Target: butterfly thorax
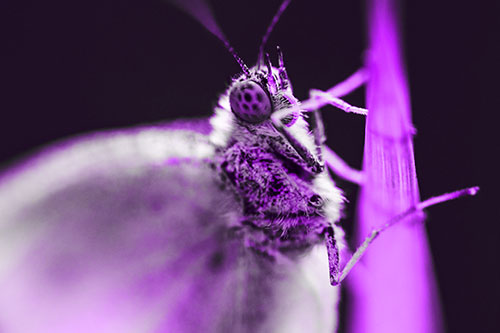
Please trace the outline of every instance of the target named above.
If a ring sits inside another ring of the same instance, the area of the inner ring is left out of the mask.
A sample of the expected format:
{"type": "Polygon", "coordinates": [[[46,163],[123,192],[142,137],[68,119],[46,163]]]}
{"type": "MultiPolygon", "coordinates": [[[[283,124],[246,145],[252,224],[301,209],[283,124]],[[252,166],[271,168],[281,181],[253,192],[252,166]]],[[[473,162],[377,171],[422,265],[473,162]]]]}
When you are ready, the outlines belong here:
{"type": "Polygon", "coordinates": [[[294,153],[292,147],[277,133],[273,133],[265,124],[260,127],[246,128],[242,126],[235,131],[234,135],[226,147],[220,149],[217,157],[219,172],[226,183],[242,201],[244,215],[264,220],[269,224],[280,224],[287,228],[300,224],[301,217],[321,216],[322,199],[313,189],[312,183],[315,175],[308,171],[303,161],[294,153]]]}
{"type": "Polygon", "coordinates": [[[251,133],[249,132],[242,136],[236,135],[228,146],[219,150],[215,159],[217,170],[226,189],[232,191],[241,205],[242,218],[241,222],[251,229],[258,229],[253,231],[251,239],[259,245],[268,244],[273,247],[298,248],[304,248],[320,240],[318,233],[327,223],[324,215],[323,206],[324,202],[321,196],[315,192],[313,185],[314,175],[308,172],[296,161],[288,159],[285,152],[280,150],[280,136],[251,133]]]}

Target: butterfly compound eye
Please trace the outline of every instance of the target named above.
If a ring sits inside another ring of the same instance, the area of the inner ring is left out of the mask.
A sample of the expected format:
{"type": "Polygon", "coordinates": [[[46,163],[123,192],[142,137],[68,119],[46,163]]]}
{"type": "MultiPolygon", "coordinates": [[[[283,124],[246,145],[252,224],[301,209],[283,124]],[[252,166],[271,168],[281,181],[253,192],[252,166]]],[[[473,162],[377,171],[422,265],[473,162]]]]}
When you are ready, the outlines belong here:
{"type": "Polygon", "coordinates": [[[230,103],[232,111],[241,119],[248,122],[253,123],[261,122],[269,118],[272,110],[270,98],[260,85],[252,81],[245,81],[243,82],[239,82],[235,84],[230,93],[230,103]]]}

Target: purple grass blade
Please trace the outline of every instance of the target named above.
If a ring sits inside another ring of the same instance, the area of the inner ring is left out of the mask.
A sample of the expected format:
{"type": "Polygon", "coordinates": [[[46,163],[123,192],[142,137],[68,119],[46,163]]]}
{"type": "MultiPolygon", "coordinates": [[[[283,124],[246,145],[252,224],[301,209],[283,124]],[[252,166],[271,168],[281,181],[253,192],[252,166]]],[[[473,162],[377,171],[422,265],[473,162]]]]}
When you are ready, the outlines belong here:
{"type": "MultiPolygon", "coordinates": [[[[373,228],[381,226],[396,215],[417,204],[420,200],[415,167],[412,137],[413,130],[408,89],[401,54],[397,23],[395,0],[369,1],[369,32],[370,50],[366,66],[370,75],[367,87],[367,106],[369,110],[366,127],[363,169],[365,176],[365,184],[362,189],[358,209],[358,239],[362,240],[373,228]]],[[[424,227],[421,223],[414,223],[421,220],[421,216],[393,227],[384,233],[382,241],[374,242],[362,260],[362,267],[353,268],[352,288],[354,297],[350,313],[350,332],[403,332],[408,333],[441,331],[440,311],[432,269],[432,263],[424,227]]]]}

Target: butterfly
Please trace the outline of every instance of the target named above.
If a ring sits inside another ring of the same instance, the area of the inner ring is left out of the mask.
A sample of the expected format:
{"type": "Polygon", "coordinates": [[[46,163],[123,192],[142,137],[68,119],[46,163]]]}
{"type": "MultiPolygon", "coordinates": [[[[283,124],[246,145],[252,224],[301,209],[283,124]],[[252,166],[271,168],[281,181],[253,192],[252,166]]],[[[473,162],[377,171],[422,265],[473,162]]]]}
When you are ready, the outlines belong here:
{"type": "MultiPolygon", "coordinates": [[[[7,332],[20,331],[27,332],[46,331],[48,326],[52,332],[167,331],[171,332],[230,331],[234,332],[328,330],[334,327],[338,289],[330,287],[327,254],[314,247],[306,258],[298,253],[308,243],[288,247],[299,254],[293,259],[271,260],[246,243],[258,240],[259,234],[247,239],[242,239],[242,207],[232,190],[222,188],[221,173],[213,170],[217,147],[215,134],[207,136],[208,122],[181,121],[164,125],[99,133],[56,144],[4,173],[1,180],[0,201],[1,210],[0,329],[7,332]]],[[[308,192],[307,209],[321,205],[321,198],[308,192]]],[[[248,225],[246,235],[255,227],[248,225]]],[[[301,119],[291,119],[298,125],[301,119]]]]}
{"type": "MultiPolygon", "coordinates": [[[[241,75],[221,98],[211,126],[205,121],[176,122],[164,125],[95,134],[54,146],[3,175],[0,196],[2,257],[0,261],[0,329],[7,331],[43,331],[47,326],[53,331],[242,331],[331,331],[335,325],[338,289],[329,286],[328,258],[324,247],[313,247],[289,258],[273,250],[282,245],[284,251],[299,252],[300,247],[316,244],[325,231],[311,232],[312,242],[305,244],[279,238],[284,228],[273,230],[257,223],[270,221],[248,218],[268,214],[273,207],[289,204],[286,197],[279,197],[277,203],[266,207],[264,202],[258,205],[247,199],[261,188],[259,181],[283,187],[284,180],[259,179],[265,169],[281,165],[299,184],[302,180],[306,199],[299,202],[302,206],[276,212],[272,220],[290,228],[290,209],[299,208],[297,214],[308,214],[313,222],[326,201],[335,203],[330,214],[331,223],[319,226],[334,229],[342,199],[339,191],[314,162],[320,155],[313,141],[321,140],[321,131],[316,137],[308,132],[301,114],[290,111],[280,128],[252,128],[253,117],[270,116],[269,110],[292,108],[297,102],[287,90],[282,68],[265,65],[241,75]],[[318,198],[310,187],[312,181],[321,178],[326,191],[318,198]],[[260,162],[250,166],[237,162],[243,153],[260,162]],[[227,129],[228,124],[239,125],[235,149],[228,149],[228,143],[235,138],[234,129],[227,129]],[[233,170],[235,166],[246,167],[245,172],[233,170]],[[312,163],[308,164],[307,152],[312,152],[312,163]],[[256,143],[254,151],[246,149],[256,143]],[[249,135],[250,130],[256,131],[258,135],[249,135]],[[265,242],[275,240],[271,247],[265,242]],[[293,142],[299,136],[303,142],[293,142]]],[[[338,227],[333,233],[335,243],[341,243],[342,230],[338,227]]]]}

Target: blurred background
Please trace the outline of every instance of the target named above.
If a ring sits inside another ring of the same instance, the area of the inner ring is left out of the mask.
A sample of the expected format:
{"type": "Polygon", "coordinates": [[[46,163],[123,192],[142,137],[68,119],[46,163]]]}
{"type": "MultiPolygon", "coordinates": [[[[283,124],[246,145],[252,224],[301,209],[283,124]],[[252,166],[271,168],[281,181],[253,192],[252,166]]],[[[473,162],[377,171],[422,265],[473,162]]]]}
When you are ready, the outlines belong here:
{"type": "MultiPolygon", "coordinates": [[[[28,156],[45,145],[72,136],[99,130],[127,127],[176,119],[210,116],[218,95],[226,89],[231,77],[238,73],[239,67],[219,41],[189,16],[161,0],[93,0],[74,2],[49,0],[43,1],[4,2],[0,11],[2,38],[0,73],[1,90],[0,161],[2,169],[28,156]]],[[[418,132],[415,138],[416,164],[422,198],[473,185],[482,186],[477,197],[452,202],[428,209],[427,228],[448,332],[500,332],[500,211],[496,155],[500,152],[497,125],[500,29],[498,22],[500,3],[492,0],[472,3],[422,1],[402,3],[402,23],[407,68],[411,92],[414,124],[418,132]]],[[[311,88],[327,89],[347,77],[361,66],[366,45],[365,7],[363,1],[313,1],[293,0],[271,36],[267,47],[272,59],[276,59],[275,45],[281,46],[296,96],[304,100],[311,88]]],[[[221,27],[243,60],[249,65],[255,64],[260,39],[282,0],[212,0],[214,12],[221,27]]],[[[352,166],[360,168],[364,136],[364,119],[326,106],[323,113],[327,128],[328,144],[352,166]]],[[[343,224],[349,235],[352,225],[358,187],[339,180],[350,202],[343,224]]],[[[345,97],[352,105],[363,106],[364,90],[345,97]]],[[[343,307],[350,299],[345,295],[343,307]]]]}

